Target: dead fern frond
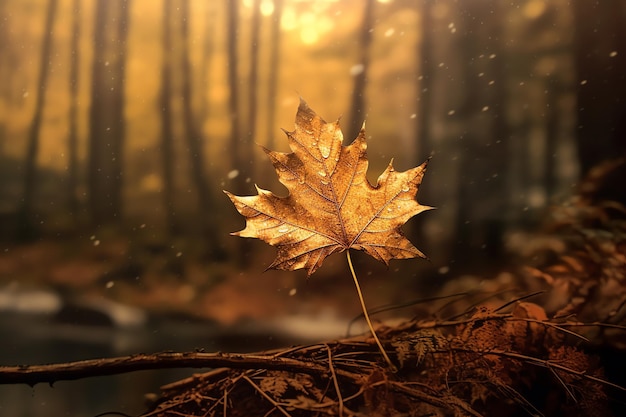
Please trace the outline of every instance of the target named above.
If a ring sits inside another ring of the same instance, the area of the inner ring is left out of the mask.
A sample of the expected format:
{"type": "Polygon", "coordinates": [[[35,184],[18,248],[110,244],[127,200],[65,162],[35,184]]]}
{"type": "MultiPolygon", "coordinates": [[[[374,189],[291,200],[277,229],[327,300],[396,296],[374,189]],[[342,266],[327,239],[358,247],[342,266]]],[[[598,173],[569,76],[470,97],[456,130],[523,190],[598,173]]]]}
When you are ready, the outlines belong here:
{"type": "Polygon", "coordinates": [[[626,394],[626,390],[606,379],[601,369],[593,358],[569,341],[582,342],[581,337],[574,338],[566,323],[555,322],[543,316],[541,308],[535,305],[527,305],[522,308],[514,307],[510,313],[499,312],[483,307],[478,308],[473,315],[451,322],[435,320],[424,328],[414,321],[380,331],[381,341],[391,357],[399,365],[397,374],[392,373],[381,362],[377,347],[373,340],[364,336],[328,343],[310,345],[273,352],[266,356],[286,359],[285,363],[314,362],[316,371],[304,373],[287,367],[270,371],[258,369],[253,376],[243,369],[212,373],[208,378],[195,378],[203,384],[194,386],[195,391],[205,388],[201,398],[207,399],[203,405],[189,399],[189,384],[166,391],[157,408],[145,416],[173,416],[172,409],[189,416],[230,416],[257,415],[251,412],[261,410],[269,415],[288,415],[292,417],[345,415],[399,415],[413,413],[437,416],[455,415],[477,417],[499,416],[521,411],[527,415],[546,416],[565,413],[569,416],[610,414],[607,390],[626,394]],[[229,402],[223,400],[227,389],[229,402]],[[218,407],[209,398],[217,399],[218,407]]]}

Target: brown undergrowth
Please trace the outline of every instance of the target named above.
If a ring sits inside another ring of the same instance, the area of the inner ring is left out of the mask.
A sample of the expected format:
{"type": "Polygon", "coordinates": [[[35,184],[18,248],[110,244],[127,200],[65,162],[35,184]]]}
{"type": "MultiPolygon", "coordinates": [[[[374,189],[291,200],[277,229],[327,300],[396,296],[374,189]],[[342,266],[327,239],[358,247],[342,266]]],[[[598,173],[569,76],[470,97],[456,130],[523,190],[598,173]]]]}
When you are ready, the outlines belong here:
{"type": "Polygon", "coordinates": [[[521,279],[527,282],[538,280],[547,284],[548,291],[542,304],[550,316],[567,317],[581,321],[603,323],[600,327],[586,329],[585,335],[597,343],[606,344],[621,350],[626,349],[626,333],[606,324],[626,325],[626,208],[623,201],[603,199],[604,190],[611,182],[609,178],[626,174],[626,157],[598,165],[580,186],[580,191],[565,204],[553,209],[542,234],[533,241],[538,243],[527,245],[532,249],[526,256],[526,264],[521,279]]]}
{"type": "Polygon", "coordinates": [[[543,236],[526,241],[531,250],[525,257],[526,268],[516,276],[521,288],[542,290],[541,305],[519,299],[493,307],[494,303],[480,303],[446,319],[432,318],[411,321],[396,327],[379,329],[378,333],[385,349],[399,370],[393,372],[385,365],[373,339],[366,336],[269,352],[270,358],[287,358],[291,360],[284,368],[218,369],[164,386],[160,397],[143,417],[186,416],[412,416],[597,416],[624,415],[626,389],[609,380],[600,364],[601,358],[608,373],[624,367],[624,360],[612,364],[602,353],[609,349],[614,357],[623,357],[626,325],[626,212],[623,203],[598,199],[606,178],[625,166],[623,158],[600,166],[582,183],[580,192],[567,204],[555,210],[543,236]],[[294,363],[310,365],[293,368],[294,363]]]}
{"type": "Polygon", "coordinates": [[[476,416],[531,415],[610,416],[609,396],[626,393],[623,389],[604,380],[602,370],[595,359],[575,346],[584,339],[568,329],[568,324],[547,319],[544,310],[534,303],[517,302],[498,311],[480,307],[456,319],[441,321],[412,321],[397,327],[380,329],[379,336],[399,370],[394,374],[384,364],[372,338],[361,337],[270,352],[271,357],[316,364],[308,370],[278,369],[218,369],[162,387],[162,396],[143,417],[182,416],[367,416],[476,416]]]}

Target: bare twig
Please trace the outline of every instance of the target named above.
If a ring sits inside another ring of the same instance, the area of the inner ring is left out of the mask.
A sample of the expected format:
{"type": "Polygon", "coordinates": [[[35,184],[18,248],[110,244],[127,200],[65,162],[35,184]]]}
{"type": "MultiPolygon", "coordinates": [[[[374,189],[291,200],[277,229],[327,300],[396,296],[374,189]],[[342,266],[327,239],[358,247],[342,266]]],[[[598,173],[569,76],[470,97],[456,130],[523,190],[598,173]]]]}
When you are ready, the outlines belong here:
{"type": "Polygon", "coordinates": [[[214,353],[201,353],[197,352],[183,353],[164,352],[153,354],[139,354],[114,358],[86,360],[66,363],[43,365],[0,366],[0,384],[27,384],[32,386],[39,383],[52,383],[63,380],[74,380],[89,377],[112,375],[143,370],[174,368],[220,368],[227,367],[233,369],[267,369],[291,371],[318,375],[327,373],[327,369],[320,364],[289,358],[272,356],[214,353]]]}

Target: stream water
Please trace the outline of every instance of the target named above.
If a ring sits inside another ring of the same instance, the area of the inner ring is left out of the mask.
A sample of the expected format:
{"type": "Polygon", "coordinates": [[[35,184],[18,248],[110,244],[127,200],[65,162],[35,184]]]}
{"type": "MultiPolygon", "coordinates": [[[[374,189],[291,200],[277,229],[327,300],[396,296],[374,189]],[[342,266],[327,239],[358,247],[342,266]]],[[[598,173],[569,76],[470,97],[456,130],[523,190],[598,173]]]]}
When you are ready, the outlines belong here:
{"type": "MultiPolygon", "coordinates": [[[[208,323],[174,319],[153,321],[142,327],[125,329],[111,326],[82,326],[55,322],[45,315],[12,313],[3,312],[0,316],[0,365],[40,364],[119,356],[142,352],[147,353],[168,350],[184,352],[202,348],[207,351],[256,351],[283,345],[287,342],[261,333],[254,334],[243,328],[241,332],[226,332],[208,323]]],[[[90,378],[74,381],[60,381],[51,385],[39,384],[34,387],[23,385],[0,385],[0,417],[90,417],[107,412],[121,412],[131,416],[137,415],[146,410],[145,393],[158,393],[161,385],[175,381],[202,371],[197,369],[144,371],[112,376],[90,378]]]]}

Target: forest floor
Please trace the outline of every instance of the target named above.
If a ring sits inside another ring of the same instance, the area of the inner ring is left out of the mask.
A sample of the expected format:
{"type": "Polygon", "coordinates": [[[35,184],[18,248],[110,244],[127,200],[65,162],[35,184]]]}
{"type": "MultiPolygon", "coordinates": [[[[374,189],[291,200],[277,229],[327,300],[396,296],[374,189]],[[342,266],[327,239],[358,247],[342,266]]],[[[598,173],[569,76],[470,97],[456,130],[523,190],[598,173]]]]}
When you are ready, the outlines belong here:
{"type": "MultiPolygon", "coordinates": [[[[0,308],[29,309],[28,302],[11,305],[14,296],[46,289],[59,296],[62,302],[80,306],[104,306],[98,299],[139,309],[154,317],[173,316],[210,322],[232,329],[248,322],[273,324],[306,340],[330,340],[250,355],[225,356],[223,360],[233,365],[169,384],[144,416],[232,416],[263,415],[304,416],[345,415],[470,416],[567,415],[594,416],[625,414],[626,340],[626,209],[620,203],[597,201],[582,195],[555,211],[543,230],[525,237],[517,255],[525,262],[490,276],[457,276],[431,295],[444,297],[393,310],[395,315],[411,320],[382,324],[377,331],[397,370],[388,369],[369,334],[340,340],[350,319],[358,316],[360,311],[352,282],[341,256],[335,256],[308,282],[302,274],[279,272],[263,273],[261,265],[269,265],[273,252],[260,249],[244,269],[233,263],[207,263],[192,245],[184,249],[111,235],[78,237],[62,241],[46,239],[31,244],[6,246],[0,257],[0,308]],[[313,317],[306,326],[289,324],[289,316],[313,317]]],[[[422,272],[384,269],[357,257],[357,271],[365,271],[361,280],[369,306],[396,305],[421,297],[418,289],[401,285],[422,272]],[[390,286],[388,275],[405,277],[390,286]]],[[[112,314],[109,325],[126,325],[134,320],[112,314]]],[[[376,320],[390,317],[376,314],[376,320]]]]}

